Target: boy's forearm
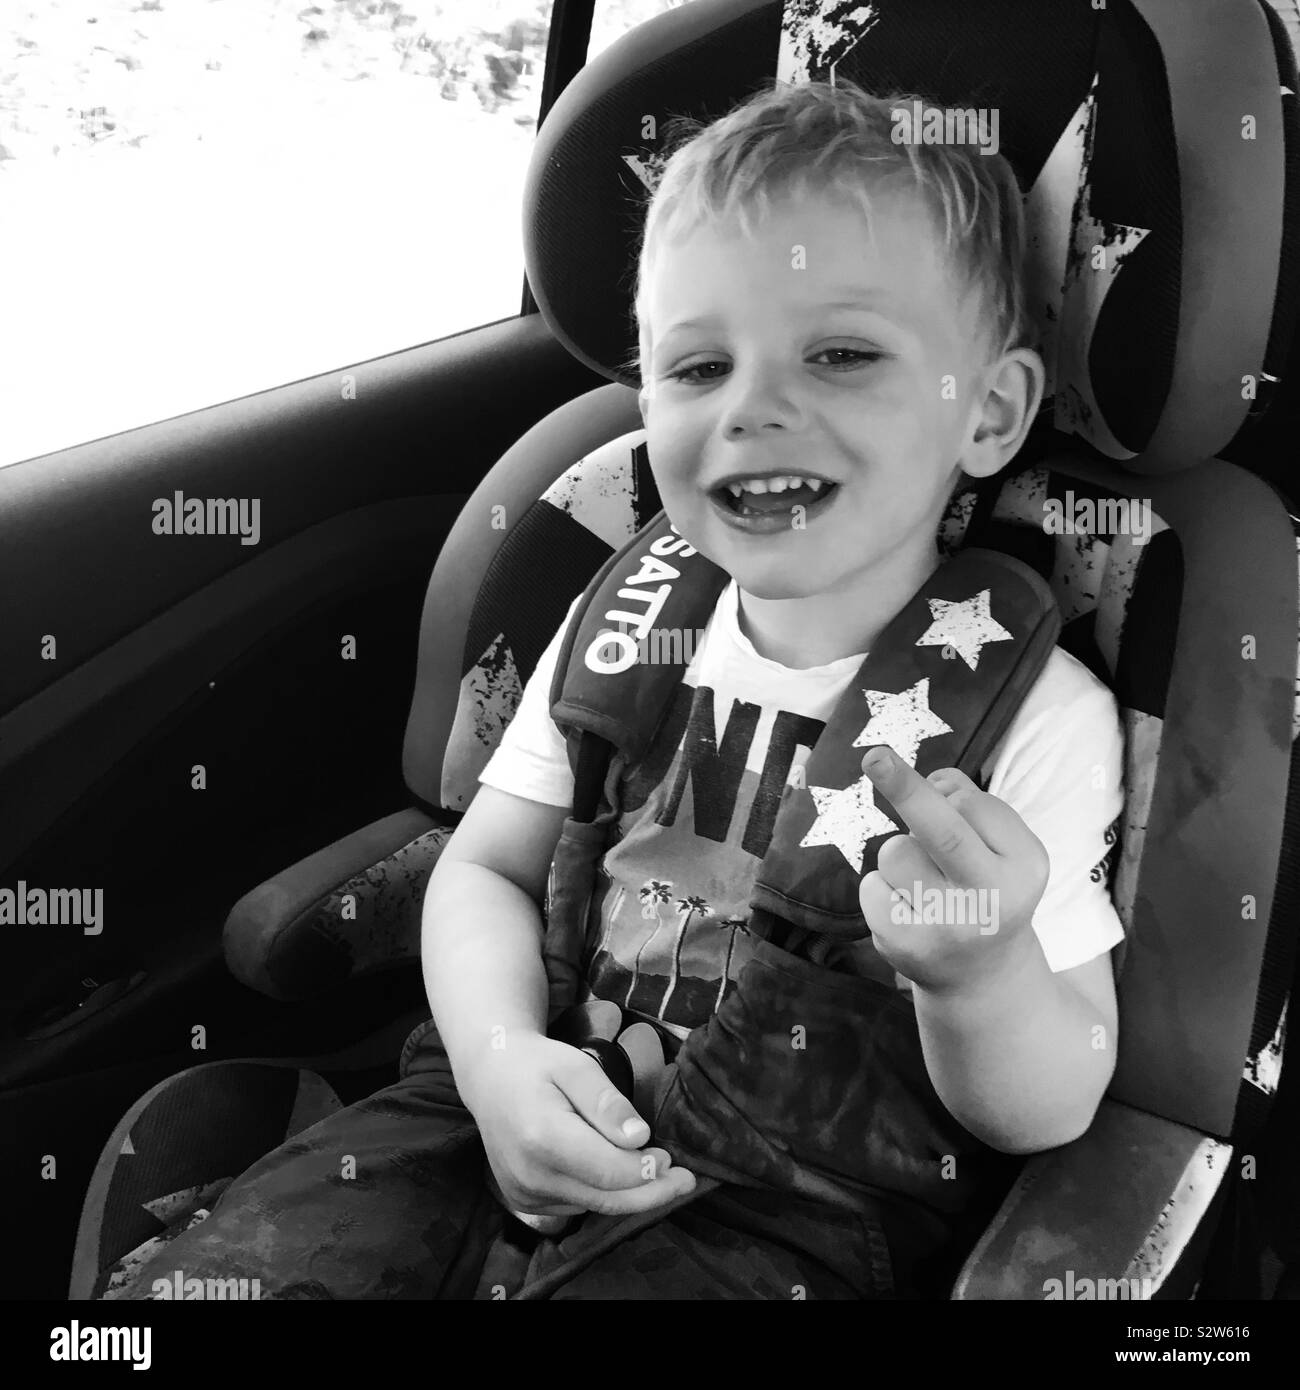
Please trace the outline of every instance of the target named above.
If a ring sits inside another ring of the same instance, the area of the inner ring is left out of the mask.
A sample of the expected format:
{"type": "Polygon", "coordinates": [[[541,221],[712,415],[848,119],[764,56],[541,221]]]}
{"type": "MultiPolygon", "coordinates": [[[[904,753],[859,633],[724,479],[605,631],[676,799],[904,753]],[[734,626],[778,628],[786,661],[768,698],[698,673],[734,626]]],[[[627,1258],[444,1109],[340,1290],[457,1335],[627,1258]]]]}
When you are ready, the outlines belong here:
{"type": "Polygon", "coordinates": [[[913,995],[928,1074],[945,1106],[968,1130],[995,1148],[1010,1153],[1034,1153],[1069,1142],[1087,1130],[1115,1066],[1115,1039],[1093,1004],[1068,981],[1053,973],[1032,935],[997,977],[973,989],[934,994],[917,987],[913,995]]]}
{"type": "Polygon", "coordinates": [[[430,1006],[458,1085],[467,1077],[477,1058],[504,1034],[521,1031],[545,1033],[548,1015],[548,982],[541,954],[542,916],[538,904],[518,886],[493,871],[472,863],[450,862],[436,869],[425,898],[422,933],[422,968],[430,1006]]]}

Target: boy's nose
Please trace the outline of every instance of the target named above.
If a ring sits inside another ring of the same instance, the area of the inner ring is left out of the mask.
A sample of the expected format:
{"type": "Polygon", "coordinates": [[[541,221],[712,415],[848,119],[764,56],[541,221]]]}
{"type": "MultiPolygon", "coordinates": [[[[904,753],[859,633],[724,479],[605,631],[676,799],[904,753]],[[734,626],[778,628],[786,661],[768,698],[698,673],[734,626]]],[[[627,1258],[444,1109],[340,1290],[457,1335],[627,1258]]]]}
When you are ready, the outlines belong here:
{"type": "Polygon", "coordinates": [[[728,437],[767,430],[797,428],[802,419],[802,408],[787,386],[770,375],[765,378],[755,378],[748,384],[741,384],[726,405],[722,425],[724,432],[728,437]]]}

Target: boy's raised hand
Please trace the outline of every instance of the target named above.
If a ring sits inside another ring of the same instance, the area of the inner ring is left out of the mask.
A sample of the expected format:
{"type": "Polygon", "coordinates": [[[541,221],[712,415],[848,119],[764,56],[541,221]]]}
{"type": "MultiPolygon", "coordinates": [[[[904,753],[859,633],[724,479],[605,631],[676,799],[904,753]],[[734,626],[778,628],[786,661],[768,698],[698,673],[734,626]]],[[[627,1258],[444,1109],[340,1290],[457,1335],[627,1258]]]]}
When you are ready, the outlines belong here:
{"type": "Polygon", "coordinates": [[[462,1101],[474,1114],[494,1176],[511,1210],[540,1215],[566,1215],[589,1211],[616,1215],[649,1210],[692,1190],[695,1176],[674,1166],[665,1149],[639,1147],[649,1139],[649,1127],[591,1056],[567,1044],[536,1033],[508,1033],[500,1050],[483,1055],[462,1091],[462,1101]]]}
{"type": "Polygon", "coordinates": [[[952,768],[937,770],[926,779],[883,744],[863,757],[863,770],[904,821],[910,833],[893,836],[881,847],[876,868],[860,884],[860,905],[876,946],[894,969],[920,987],[935,991],[974,986],[995,975],[1013,953],[1025,946],[1035,910],[1046,887],[1050,864],[1046,849],[1011,805],[979,789],[966,774],[952,768]]]}

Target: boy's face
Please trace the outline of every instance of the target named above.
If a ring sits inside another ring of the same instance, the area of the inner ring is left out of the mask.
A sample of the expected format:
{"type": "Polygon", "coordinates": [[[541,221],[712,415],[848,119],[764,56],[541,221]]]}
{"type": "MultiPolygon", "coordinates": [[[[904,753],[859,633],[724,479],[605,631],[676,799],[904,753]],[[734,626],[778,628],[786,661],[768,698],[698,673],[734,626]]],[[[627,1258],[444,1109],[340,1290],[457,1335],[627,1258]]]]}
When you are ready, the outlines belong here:
{"type": "Polygon", "coordinates": [[[657,250],[643,291],[651,348],[640,399],[649,453],[665,509],[682,536],[758,598],[782,599],[839,592],[849,599],[885,579],[914,592],[938,562],[935,530],[962,467],[975,474],[997,469],[970,441],[980,433],[988,362],[978,335],[976,295],[964,299],[945,263],[928,210],[910,189],[872,196],[872,236],[860,209],[827,197],[775,204],[750,241],[735,227],[705,225],[657,250]],[[767,474],[823,481],[821,487],[735,497],[727,486],[767,474]]]}

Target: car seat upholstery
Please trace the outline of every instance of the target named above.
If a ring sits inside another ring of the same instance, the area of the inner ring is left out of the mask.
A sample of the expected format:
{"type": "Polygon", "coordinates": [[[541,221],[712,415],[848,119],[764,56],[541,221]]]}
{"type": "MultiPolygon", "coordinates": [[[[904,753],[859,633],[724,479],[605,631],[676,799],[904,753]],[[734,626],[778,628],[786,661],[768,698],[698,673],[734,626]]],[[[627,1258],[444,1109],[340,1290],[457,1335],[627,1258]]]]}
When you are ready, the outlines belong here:
{"type": "MultiPolygon", "coordinates": [[[[700,0],[637,28],[579,73],[549,113],[538,136],[524,199],[529,284],[551,328],[572,353],[611,381],[543,419],[502,457],[470,499],[437,558],[421,623],[417,679],[402,759],[413,806],[334,844],[256,889],[232,909],[224,941],[231,970],[254,989],[291,1000],[418,956],[423,886],[546,643],[601,564],[661,510],[626,362],[635,339],[630,300],[640,203],[663,158],[645,115],[718,116],[771,79],[849,78],[871,91],[916,90],[943,102],[999,109],[1002,148],[1022,181],[1031,236],[1033,308],[1043,332],[1050,392],[1025,448],[1006,472],[957,494],[938,530],[941,552],[986,545],[1019,556],[1049,581],[1063,616],[1061,644],[1113,689],[1124,717],[1126,802],[1106,871],[1127,938],[1118,953],[1121,1045],[1115,1079],[1090,1131],[1076,1142],[1032,1159],[948,1294],[964,1298],[1042,1297],[1052,1277],[1135,1280],[1134,1297],[1252,1292],[1250,1272],[1223,1274],[1230,1238],[1249,1222],[1251,1182],[1244,1163],[1264,1141],[1280,1079],[1300,895],[1297,513],[1274,484],[1277,460],[1251,456],[1262,423],[1286,407],[1279,389],[1295,338],[1298,302],[1296,62],[1281,21],[1264,0],[1203,0],[1192,16],[1174,0],[1121,0],[1060,10],[1046,26],[1033,0],[974,7],[959,0],[879,0],[851,11],[769,0],[700,0]],[[1149,507],[1150,537],[1135,536],[1131,507],[1149,507]]],[[[115,1202],[141,1202],[139,1185],[103,1180],[84,1211],[73,1297],[109,1296],[138,1220],[97,1241],[115,1202]]],[[[1275,1179],[1270,1200],[1290,1206],[1265,1230],[1284,1262],[1296,1260],[1292,1187],[1275,1179]]],[[[485,1272],[480,1290],[521,1267],[518,1249],[485,1272]]],[[[183,1186],[164,1163],[152,1179],[156,1196],[183,1186]]],[[[104,1151],[118,1167],[130,1125],[104,1151]]],[[[190,1162],[184,1185],[202,1188],[205,1174],[190,1162]]]]}

